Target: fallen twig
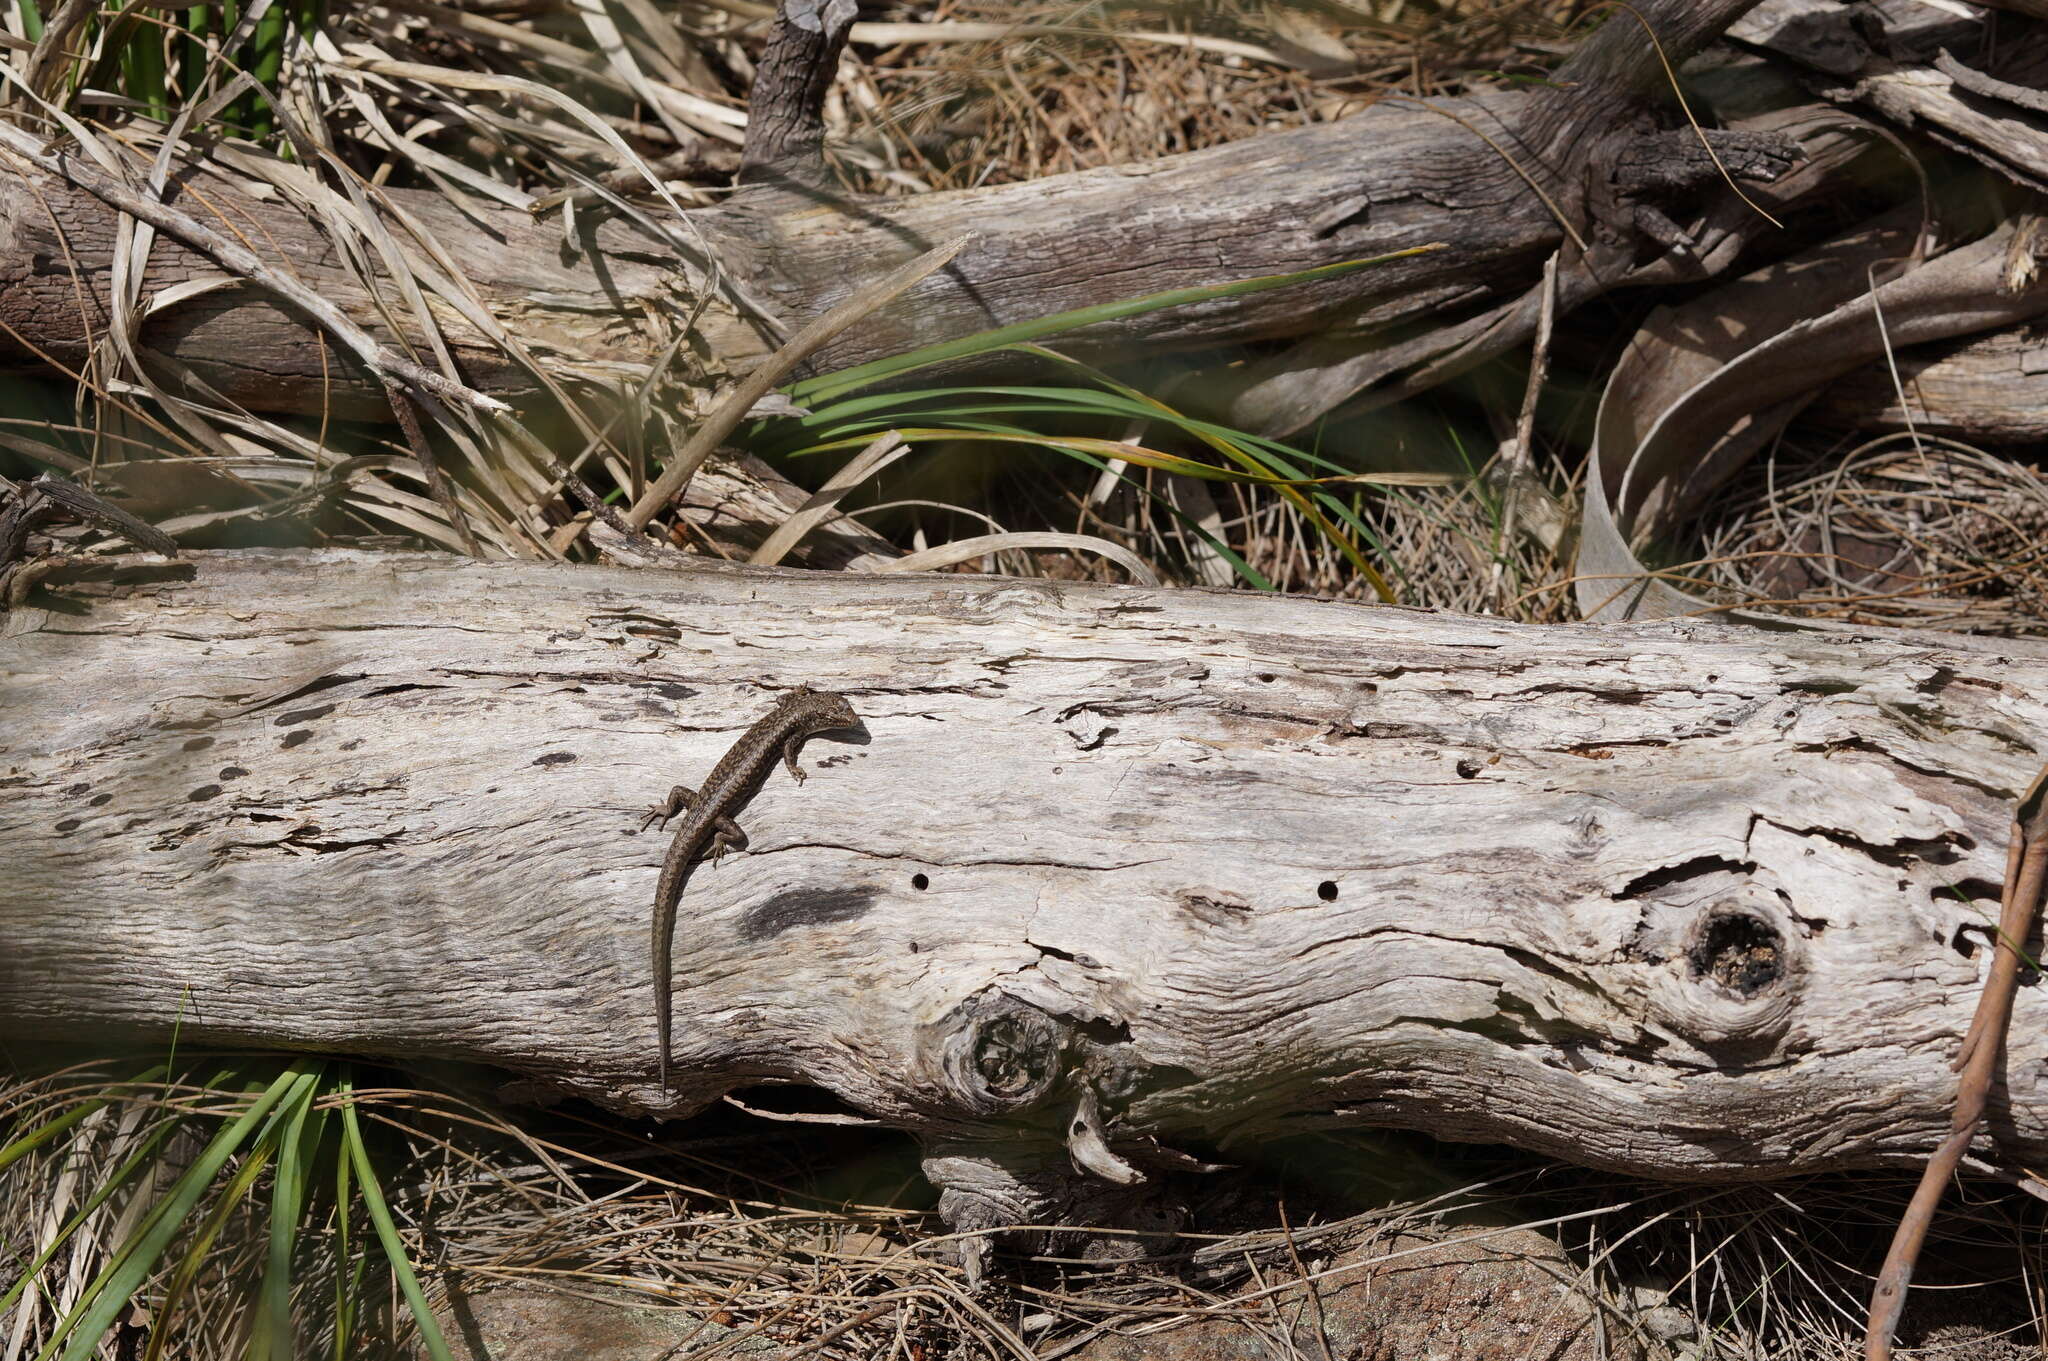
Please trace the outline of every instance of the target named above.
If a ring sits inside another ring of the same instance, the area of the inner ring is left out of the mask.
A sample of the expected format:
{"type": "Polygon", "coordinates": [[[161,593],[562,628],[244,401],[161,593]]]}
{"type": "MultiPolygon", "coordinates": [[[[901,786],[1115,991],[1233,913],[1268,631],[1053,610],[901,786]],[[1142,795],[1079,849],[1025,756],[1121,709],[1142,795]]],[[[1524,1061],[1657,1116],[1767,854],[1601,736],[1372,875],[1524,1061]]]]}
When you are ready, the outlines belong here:
{"type": "Polygon", "coordinates": [[[1992,962],[1978,1008],[1954,1064],[1961,1071],[1951,1132],[1936,1149],[1898,1227],[1872,1297],[1865,1337],[1865,1361],[1888,1361],[1910,1278],[1945,1185],[1959,1164],[1980,1123],[2004,1043],[2018,984],[2023,947],[2041,913],[2044,887],[2048,887],[2048,767],[2019,799],[2011,829],[2006,874],[1992,962]]]}

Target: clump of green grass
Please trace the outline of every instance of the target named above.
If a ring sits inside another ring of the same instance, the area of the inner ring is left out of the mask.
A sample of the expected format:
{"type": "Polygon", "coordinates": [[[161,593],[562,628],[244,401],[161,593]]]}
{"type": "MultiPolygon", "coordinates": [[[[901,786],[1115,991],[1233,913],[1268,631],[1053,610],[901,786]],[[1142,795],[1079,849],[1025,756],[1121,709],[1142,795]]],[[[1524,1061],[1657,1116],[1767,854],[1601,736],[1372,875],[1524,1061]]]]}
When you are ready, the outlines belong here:
{"type": "Polygon", "coordinates": [[[139,1301],[150,1299],[146,1361],[153,1361],[203,1313],[206,1336],[243,1340],[238,1350],[253,1361],[353,1353],[370,1301],[399,1292],[430,1358],[450,1355],[405,1252],[357,1111],[353,1067],[325,1060],[243,1058],[176,1074],[162,1063],[110,1082],[78,1070],[16,1087],[0,1156],[0,1188],[42,1211],[9,1224],[15,1236],[34,1226],[34,1240],[0,1244],[8,1265],[0,1315],[13,1321],[9,1346],[40,1361],[85,1361],[122,1327],[139,1301]],[[324,1284],[306,1278],[309,1262],[324,1267],[324,1284]],[[79,1177],[75,1165],[106,1169],[79,1177]]]}
{"type": "Polygon", "coordinates": [[[785,392],[806,414],[758,422],[741,440],[745,448],[762,456],[792,458],[855,451],[887,431],[915,444],[1036,447],[1073,460],[1097,479],[1115,479],[1222,561],[1246,585],[1270,591],[1274,584],[1238,551],[1157,486],[1132,476],[1133,468],[1189,479],[1255,488],[1280,496],[1322,540],[1337,550],[1380,599],[1392,603],[1396,594],[1372,559],[1383,548],[1351,492],[1359,486],[1438,484],[1451,480],[1439,474],[1360,473],[1316,452],[1198,417],[1121,381],[1104,370],[1039,345],[1041,338],[1169,308],[1301,284],[1438,248],[1433,245],[1301,272],[1150,295],[1006,326],[790,385],[785,392]],[[999,356],[1053,372],[1061,381],[1028,385],[904,386],[910,374],[999,356]]]}
{"type": "MultiPolygon", "coordinates": [[[[250,80],[216,113],[217,124],[232,134],[257,142],[268,142],[277,132],[272,102],[288,49],[298,36],[318,29],[325,17],[326,0],[288,0],[261,6],[228,0],[185,8],[180,17],[139,0],[129,0],[95,15],[86,26],[64,91],[72,97],[85,90],[111,96],[155,120],[167,122],[178,108],[198,106],[244,72],[250,80]]],[[[16,0],[22,34],[33,44],[45,36],[45,16],[39,0],[16,0]]]]}

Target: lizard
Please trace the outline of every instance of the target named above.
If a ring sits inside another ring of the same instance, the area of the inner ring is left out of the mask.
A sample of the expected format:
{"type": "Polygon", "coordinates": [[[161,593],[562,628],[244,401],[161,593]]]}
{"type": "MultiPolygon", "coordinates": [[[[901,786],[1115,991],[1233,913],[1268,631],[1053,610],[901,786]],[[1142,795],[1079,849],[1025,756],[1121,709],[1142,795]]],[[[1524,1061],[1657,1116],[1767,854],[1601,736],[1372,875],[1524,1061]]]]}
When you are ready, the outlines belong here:
{"type": "Polygon", "coordinates": [[[652,956],[657,1012],[660,1083],[666,1091],[671,1047],[671,962],[673,934],[682,880],[689,863],[707,851],[714,863],[728,850],[745,848],[748,838],[731,816],[754,794],[779,754],[797,783],[807,778],[796,757],[804,739],[815,733],[856,727],[860,721],[845,697],[800,686],[785,694],[770,712],[749,727],[722,757],[699,790],[677,784],[646,816],[640,830],[685,814],[665,856],[658,883],[653,917],[652,956]]]}

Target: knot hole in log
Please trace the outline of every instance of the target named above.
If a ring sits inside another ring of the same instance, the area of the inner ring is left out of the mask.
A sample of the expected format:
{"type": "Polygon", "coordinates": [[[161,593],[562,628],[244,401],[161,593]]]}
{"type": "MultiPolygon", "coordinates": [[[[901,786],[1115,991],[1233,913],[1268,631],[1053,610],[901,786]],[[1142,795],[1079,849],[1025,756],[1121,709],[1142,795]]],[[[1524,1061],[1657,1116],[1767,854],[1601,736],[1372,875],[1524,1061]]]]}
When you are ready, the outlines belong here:
{"type": "MultiPolygon", "coordinates": [[[[1127,1025],[1112,1018],[1062,1019],[1004,992],[983,992],[967,999],[934,1026],[933,1035],[944,1086],[961,1114],[979,1123],[1001,1122],[991,1135],[1009,1140],[1025,1129],[1075,1145],[1083,1141],[1104,1145],[1113,1113],[1145,1093],[1194,1080],[1192,1074],[1176,1067],[1148,1064],[1133,1050],[1127,1025]]],[[[1077,1160],[1087,1163],[1088,1155],[1077,1150],[1077,1160]]]]}
{"type": "Polygon", "coordinates": [[[1623,896],[1640,898],[1643,914],[1635,951],[1653,967],[1648,993],[1653,1015],[1665,1027],[1715,1061],[1753,1062],[1774,1052],[1785,1038],[1809,979],[1805,928],[1781,892],[1773,891],[1754,865],[1704,858],[1641,878],[1623,896]]]}
{"type": "Polygon", "coordinates": [[[1035,1108],[1064,1083],[1068,1038],[1065,1028],[1042,1011],[1002,994],[983,994],[969,1000],[941,1024],[945,1032],[941,1044],[941,1064],[946,1087],[966,1113],[976,1116],[1020,1115],[1035,1108]]]}
{"type": "Polygon", "coordinates": [[[1783,975],[1785,951],[1776,927],[1737,907],[1711,910],[1695,927],[1695,940],[1685,955],[1696,977],[1710,978],[1733,996],[1751,998],[1778,982],[1783,975]]]}
{"type": "MultiPolygon", "coordinates": [[[[1106,1103],[1123,1104],[1145,1089],[1191,1075],[1146,1067],[1131,1054],[1127,1028],[1112,1021],[1069,1022],[1001,992],[971,996],[937,1025],[938,1054],[946,1088],[962,1112],[982,1126],[972,1137],[932,1143],[923,1168],[941,1192],[941,1211],[954,1229],[992,1235],[960,1241],[961,1261],[977,1277],[997,1229],[1036,1224],[1084,1225],[1147,1234],[1177,1227],[1182,1212],[1147,1184],[1147,1176],[1111,1149],[1106,1103]]],[[[1071,1245],[1089,1256],[1126,1256],[1141,1250],[1141,1243],[1081,1235],[1071,1245]]],[[[1041,1248],[1067,1239],[1030,1231],[1012,1234],[1022,1244],[1041,1248]]],[[[1201,1166],[1154,1148],[1171,1165],[1201,1166]]]]}

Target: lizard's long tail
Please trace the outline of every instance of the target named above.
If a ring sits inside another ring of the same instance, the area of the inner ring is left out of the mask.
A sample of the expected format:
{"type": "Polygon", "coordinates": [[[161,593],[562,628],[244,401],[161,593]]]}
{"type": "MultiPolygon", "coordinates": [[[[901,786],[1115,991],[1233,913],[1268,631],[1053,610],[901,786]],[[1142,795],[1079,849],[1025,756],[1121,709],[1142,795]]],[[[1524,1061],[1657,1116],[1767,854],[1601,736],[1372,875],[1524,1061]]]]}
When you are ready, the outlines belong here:
{"type": "Polygon", "coordinates": [[[661,1090],[666,1093],[669,1086],[668,1076],[671,1039],[671,1024],[668,1001],[664,995],[660,1000],[657,1019],[658,1029],[658,1079],[661,1090]]]}

